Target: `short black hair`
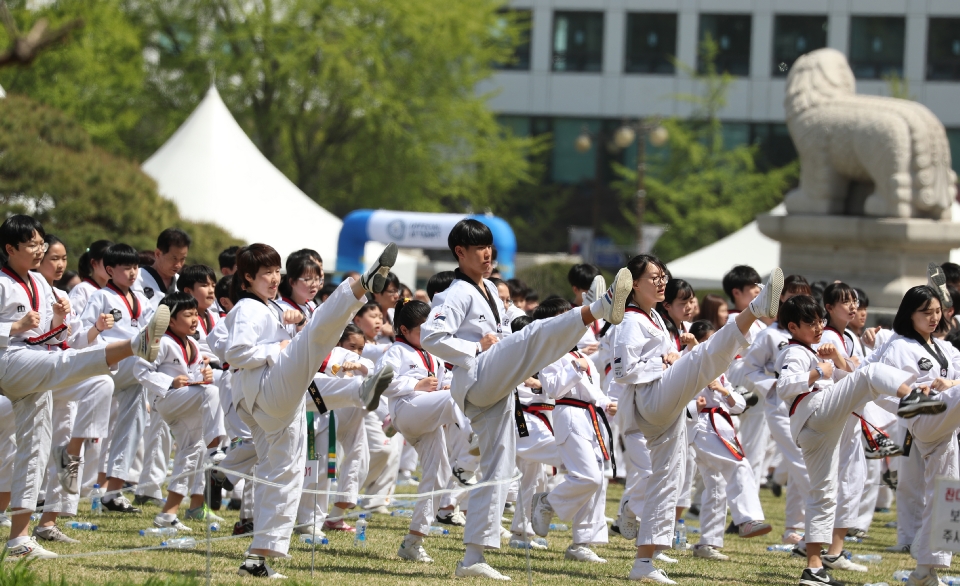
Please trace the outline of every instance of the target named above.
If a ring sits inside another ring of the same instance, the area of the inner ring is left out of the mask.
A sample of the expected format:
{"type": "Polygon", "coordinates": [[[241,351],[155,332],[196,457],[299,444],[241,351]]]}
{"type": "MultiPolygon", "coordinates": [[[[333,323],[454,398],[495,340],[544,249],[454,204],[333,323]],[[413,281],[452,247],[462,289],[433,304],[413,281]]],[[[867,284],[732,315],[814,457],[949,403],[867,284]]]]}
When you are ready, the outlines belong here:
{"type": "Polygon", "coordinates": [[[384,292],[390,285],[394,286],[400,293],[401,284],[399,278],[396,274],[392,272],[388,272],[385,278],[384,292]]]}
{"type": "Polygon", "coordinates": [[[193,288],[196,284],[211,283],[216,285],[217,281],[215,273],[211,267],[201,264],[194,264],[183,268],[177,280],[177,286],[181,291],[187,288],[193,288]]]}
{"type": "Polygon", "coordinates": [[[362,331],[359,327],[352,323],[349,323],[344,329],[339,340],[338,341],[338,345],[342,344],[348,340],[350,336],[358,335],[365,339],[365,337],[362,331]]]}
{"type": "Polygon", "coordinates": [[[514,318],[510,323],[511,331],[515,333],[521,330],[528,325],[534,321],[534,318],[524,315],[514,318]]]}
{"type": "Polygon", "coordinates": [[[822,302],[824,306],[828,305],[834,305],[844,302],[848,300],[859,301],[855,289],[843,282],[835,282],[830,284],[822,291],[822,302]]]}
{"type": "MultiPolygon", "coordinates": [[[[899,335],[922,342],[922,337],[914,328],[912,318],[913,312],[925,310],[934,299],[940,306],[940,298],[938,292],[926,285],[914,286],[907,291],[901,301],[893,322],[893,330],[899,335]]],[[[943,327],[944,320],[941,314],[941,321],[938,327],[943,327]]]]}
{"type": "Polygon", "coordinates": [[[570,302],[560,297],[552,297],[541,302],[532,314],[535,320],[545,319],[557,316],[572,310],[572,306],[570,302]]]}
{"type": "Polygon", "coordinates": [[[57,244],[63,245],[66,250],[66,244],[62,240],[52,233],[49,233],[43,236],[44,241],[48,246],[48,253],[49,251],[49,247],[52,247],[57,244]]]}
{"type": "Polygon", "coordinates": [[[138,251],[134,247],[124,243],[116,243],[108,248],[103,258],[103,263],[104,267],[128,266],[139,266],[140,259],[138,251]]]}
{"type": "Polygon", "coordinates": [[[798,295],[811,295],[811,288],[806,278],[801,275],[795,274],[786,276],[781,294],[798,295]]]}
{"type": "Polygon", "coordinates": [[[957,309],[955,310],[960,310],[960,290],[952,286],[948,286],[948,291],[951,297],[953,303],[953,307],[957,309]]]}
{"type": "Polygon", "coordinates": [[[600,269],[591,264],[577,264],[572,266],[568,272],[567,278],[570,285],[584,291],[589,289],[595,277],[600,274],[600,269]]]}
{"type": "Polygon", "coordinates": [[[179,312],[189,310],[198,310],[197,300],[193,296],[181,291],[175,291],[167,294],[160,302],[160,305],[166,305],[170,310],[170,318],[174,319],[179,312]]]}
{"type": "Polygon", "coordinates": [[[315,298],[315,302],[320,303],[325,300],[331,295],[332,295],[337,288],[337,285],[330,283],[325,283],[318,292],[315,298]]]}
{"type": "Polygon", "coordinates": [[[378,303],[372,302],[367,302],[356,312],[355,317],[361,317],[367,313],[375,309],[384,312],[381,308],[378,303]]]}
{"type": "Polygon", "coordinates": [[[394,315],[395,334],[400,336],[401,332],[400,327],[406,327],[409,331],[423,324],[429,316],[431,308],[427,303],[417,300],[406,301],[405,299],[401,298],[396,305],[394,315]]]}
{"type": "Polygon", "coordinates": [[[236,266],[237,258],[237,254],[240,248],[241,247],[235,245],[227,248],[220,253],[218,257],[219,269],[227,268],[232,269],[236,266]]]}
{"type": "Polygon", "coordinates": [[[7,244],[18,249],[20,244],[29,242],[35,233],[42,238],[45,237],[45,232],[41,223],[32,217],[24,214],[17,214],[9,217],[0,225],[0,247],[5,253],[7,244]]]}
{"type": "Polygon", "coordinates": [[[511,299],[524,298],[525,300],[529,288],[521,279],[513,278],[506,281],[511,299]]]}
{"type": "Polygon", "coordinates": [[[178,228],[167,228],[159,234],[156,247],[163,253],[168,253],[171,246],[190,248],[192,242],[190,236],[184,231],[178,228]]]}
{"type": "Polygon", "coordinates": [[[781,305],[778,314],[778,324],[782,330],[788,331],[788,324],[793,323],[799,325],[803,323],[813,324],[818,322],[822,322],[825,318],[825,311],[821,305],[811,296],[807,295],[798,295],[789,299],[781,305]]]}
{"type": "Polygon", "coordinates": [[[960,328],[951,332],[943,340],[953,345],[955,349],[960,350],[960,328]]]}
{"type": "Polygon", "coordinates": [[[722,287],[729,300],[733,301],[733,289],[741,290],[746,287],[761,283],[761,278],[757,271],[752,267],[745,265],[737,265],[724,275],[722,281],[722,287]]]}
{"type": "Polygon", "coordinates": [[[952,284],[956,287],[960,287],[960,265],[950,262],[946,262],[941,265],[946,280],[948,284],[952,284]]]}
{"type": "Polygon", "coordinates": [[[459,260],[456,254],[455,250],[457,246],[465,247],[474,246],[493,246],[493,236],[491,230],[484,224],[477,220],[468,218],[460,221],[455,225],[448,236],[448,246],[455,259],[459,260]]]}
{"type": "Polygon", "coordinates": [[[456,274],[452,271],[443,271],[435,274],[428,279],[426,286],[426,291],[428,296],[432,301],[435,295],[446,290],[453,283],[456,274]]]}
{"type": "Polygon", "coordinates": [[[703,342],[707,334],[716,330],[715,326],[711,320],[704,319],[695,321],[690,326],[689,333],[693,335],[697,340],[699,342],[703,342]]]}
{"type": "Polygon", "coordinates": [[[280,283],[279,288],[281,295],[289,297],[292,296],[292,283],[298,279],[309,273],[315,274],[319,279],[323,274],[322,268],[311,251],[305,249],[289,254],[285,263],[285,274],[280,283]]]}
{"type": "Polygon", "coordinates": [[[102,239],[92,243],[82,255],[78,258],[78,272],[81,278],[92,278],[93,272],[92,261],[102,261],[106,251],[115,243],[111,241],[102,239]]]}
{"type": "Polygon", "coordinates": [[[859,308],[864,309],[869,308],[869,299],[866,293],[862,289],[858,288],[854,288],[855,293],[856,292],[859,303],[859,308]]]}
{"type": "Polygon", "coordinates": [[[233,280],[233,276],[224,276],[216,282],[215,293],[218,303],[221,298],[225,298],[229,299],[235,303],[236,301],[231,295],[231,289],[233,280]]]}
{"type": "Polygon", "coordinates": [[[156,257],[154,251],[150,250],[142,250],[138,252],[139,262],[139,266],[147,266],[151,267],[154,265],[156,257]]]}

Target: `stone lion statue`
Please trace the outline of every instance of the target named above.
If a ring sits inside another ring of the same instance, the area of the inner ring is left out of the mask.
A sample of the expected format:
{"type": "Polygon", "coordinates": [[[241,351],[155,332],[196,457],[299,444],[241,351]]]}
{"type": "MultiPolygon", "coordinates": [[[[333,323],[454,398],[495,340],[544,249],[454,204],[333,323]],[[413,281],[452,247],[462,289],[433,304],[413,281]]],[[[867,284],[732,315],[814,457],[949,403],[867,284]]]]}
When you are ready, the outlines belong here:
{"type": "Polygon", "coordinates": [[[908,100],[856,94],[854,75],[843,54],[835,49],[825,48],[803,55],[796,62],[787,78],[784,104],[789,132],[799,153],[801,169],[799,188],[788,195],[785,203],[789,213],[865,215],[879,217],[950,219],[950,205],[956,194],[956,175],[951,168],[951,156],[944,127],[928,108],[908,100]],[[856,190],[862,191],[866,190],[862,206],[854,201],[856,190]]]}

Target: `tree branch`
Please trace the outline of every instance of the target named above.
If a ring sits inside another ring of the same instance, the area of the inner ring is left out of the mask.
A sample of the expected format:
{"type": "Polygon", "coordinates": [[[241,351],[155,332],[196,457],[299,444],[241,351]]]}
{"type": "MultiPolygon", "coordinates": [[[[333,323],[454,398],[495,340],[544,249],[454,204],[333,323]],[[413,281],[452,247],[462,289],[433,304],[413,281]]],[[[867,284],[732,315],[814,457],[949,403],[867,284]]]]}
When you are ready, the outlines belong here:
{"type": "Polygon", "coordinates": [[[84,21],[78,18],[70,21],[55,29],[49,29],[49,21],[43,17],[37,20],[32,28],[25,36],[20,33],[10,12],[5,0],[0,0],[0,17],[10,38],[8,48],[0,54],[0,68],[7,66],[20,65],[28,65],[44,50],[67,37],[72,30],[84,27],[84,21]]]}

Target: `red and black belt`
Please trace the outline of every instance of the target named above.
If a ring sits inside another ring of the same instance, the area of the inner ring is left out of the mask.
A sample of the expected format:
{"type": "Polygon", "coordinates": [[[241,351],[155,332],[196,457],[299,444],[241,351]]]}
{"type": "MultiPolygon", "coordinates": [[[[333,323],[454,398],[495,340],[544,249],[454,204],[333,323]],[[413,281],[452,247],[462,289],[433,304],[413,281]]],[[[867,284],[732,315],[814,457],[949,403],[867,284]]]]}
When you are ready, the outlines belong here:
{"type": "Polygon", "coordinates": [[[797,408],[802,400],[808,396],[819,391],[819,388],[815,388],[814,390],[808,392],[802,393],[796,396],[791,405],[789,412],[789,416],[793,416],[797,408]]]}
{"type": "Polygon", "coordinates": [[[614,477],[616,477],[616,464],[615,457],[611,451],[608,451],[599,423],[602,420],[612,447],[613,445],[613,437],[611,429],[603,409],[598,410],[594,404],[576,399],[563,398],[556,400],[556,405],[572,406],[586,410],[588,412],[601,449],[602,454],[605,460],[609,460],[613,469],[614,477]]]}
{"type": "Polygon", "coordinates": [[[528,405],[522,405],[521,408],[523,412],[538,418],[547,427],[551,434],[554,434],[554,430],[545,412],[554,410],[554,405],[546,403],[533,403],[528,405]]]}
{"type": "Polygon", "coordinates": [[[731,417],[727,411],[719,407],[701,409],[700,413],[708,413],[710,422],[716,434],[724,445],[731,453],[738,462],[744,459],[744,451],[734,431],[734,440],[735,444],[727,440],[720,432],[717,428],[714,417],[718,414],[726,420],[732,429],[735,429],[731,417]]]}
{"type": "MultiPolygon", "coordinates": [[[[27,344],[32,346],[47,344],[68,328],[67,324],[62,324],[49,331],[38,336],[27,338],[23,341],[27,344]]],[[[56,347],[57,344],[50,344],[56,347]]]]}

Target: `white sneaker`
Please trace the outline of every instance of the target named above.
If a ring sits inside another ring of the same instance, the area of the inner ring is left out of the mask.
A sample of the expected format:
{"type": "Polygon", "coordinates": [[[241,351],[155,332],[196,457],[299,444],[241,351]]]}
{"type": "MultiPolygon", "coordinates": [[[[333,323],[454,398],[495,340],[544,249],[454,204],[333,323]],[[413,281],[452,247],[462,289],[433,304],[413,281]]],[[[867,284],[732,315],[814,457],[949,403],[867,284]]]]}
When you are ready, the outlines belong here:
{"type": "Polygon", "coordinates": [[[607,563],[607,560],[598,556],[595,552],[585,545],[571,544],[565,551],[565,559],[584,562],[599,563],[607,563]]]}
{"type": "Polygon", "coordinates": [[[317,525],[307,525],[295,527],[294,531],[296,534],[312,536],[315,540],[320,540],[326,537],[322,529],[322,523],[317,525]]]}
{"type": "Polygon", "coordinates": [[[257,577],[265,577],[269,579],[286,579],[286,576],[275,571],[267,564],[264,557],[254,556],[248,555],[238,570],[238,575],[242,577],[248,576],[257,577]]]}
{"type": "Polygon", "coordinates": [[[923,578],[919,578],[915,576],[915,571],[908,575],[907,586],[938,586],[944,583],[939,578],[935,568],[931,568],[929,574],[923,578]]]}
{"type": "Polygon", "coordinates": [[[632,291],[633,283],[633,278],[628,268],[622,268],[617,274],[612,285],[594,304],[600,303],[602,311],[602,319],[608,323],[616,325],[622,322],[628,297],[632,291]]]}
{"type": "Polygon", "coordinates": [[[635,540],[638,534],[639,524],[636,516],[629,509],[627,500],[621,509],[617,518],[616,524],[619,528],[620,534],[623,538],[630,540],[635,540]]]}
{"type": "Polygon", "coordinates": [[[382,368],[366,378],[361,385],[360,394],[360,401],[365,407],[367,411],[374,411],[379,407],[381,396],[393,379],[394,375],[393,367],[387,363],[382,368]]]}
{"type": "Polygon", "coordinates": [[[12,523],[10,519],[7,515],[0,513],[0,527],[7,527],[7,528],[11,527],[12,523]]]}
{"type": "Polygon", "coordinates": [[[512,535],[512,533],[501,525],[499,526],[500,532],[500,537],[502,540],[505,539],[510,539],[512,535]]]}
{"type": "Polygon", "coordinates": [[[404,538],[398,551],[398,556],[403,559],[416,562],[429,563],[433,563],[434,560],[428,555],[421,543],[411,544],[404,538]]]}
{"type": "Polygon", "coordinates": [[[662,550],[656,553],[653,559],[660,562],[672,564],[678,563],[677,559],[667,556],[662,550]]]}
{"type": "Polygon", "coordinates": [[[457,565],[455,572],[456,577],[479,577],[510,582],[511,578],[502,574],[484,562],[474,564],[470,566],[464,566],[461,560],[457,565]]]}
{"type": "Polygon", "coordinates": [[[547,500],[548,492],[542,492],[534,495],[533,500],[533,509],[531,519],[532,527],[535,533],[541,537],[546,537],[549,533],[549,526],[555,512],[547,500]]]}
{"type": "Polygon", "coordinates": [[[66,445],[56,448],[54,458],[59,481],[64,491],[71,495],[75,495],[79,493],[79,488],[78,477],[79,467],[83,462],[80,456],[72,456],[67,453],[66,445]]]}
{"type": "Polygon", "coordinates": [[[718,561],[727,561],[730,559],[728,555],[722,554],[716,547],[709,545],[695,545],[693,552],[694,556],[696,557],[718,561]]]}
{"type": "Polygon", "coordinates": [[[740,525],[738,529],[739,535],[742,538],[750,538],[768,534],[773,529],[770,525],[762,521],[747,521],[740,525]]]}
{"type": "Polygon", "coordinates": [[[837,570],[841,570],[861,572],[867,572],[868,568],[863,565],[855,563],[847,559],[842,553],[835,556],[823,555],[821,558],[823,565],[830,569],[837,570]]]}
{"type": "Polygon", "coordinates": [[[464,514],[457,510],[442,516],[438,514],[435,519],[440,523],[453,526],[464,527],[466,519],[464,514]]]}
{"type": "Polygon", "coordinates": [[[361,286],[368,292],[377,294],[382,292],[386,284],[386,277],[396,262],[398,254],[398,246],[394,243],[389,243],[381,254],[368,270],[365,274],[361,275],[360,280],[361,286]]]}
{"type": "Polygon", "coordinates": [[[45,549],[37,542],[36,538],[31,536],[28,540],[20,545],[14,547],[6,546],[6,561],[18,561],[22,559],[53,559],[58,557],[56,553],[50,551],[45,549]]]}
{"type": "Polygon", "coordinates": [[[396,484],[398,486],[404,486],[419,487],[420,482],[414,478],[412,476],[409,472],[405,473],[401,473],[398,477],[396,484]]]}
{"type": "Polygon", "coordinates": [[[131,339],[131,346],[135,355],[151,363],[155,361],[159,351],[160,341],[166,330],[169,324],[170,318],[170,309],[165,305],[160,305],[145,328],[139,332],[137,336],[131,339]]]}
{"type": "Polygon", "coordinates": [[[655,568],[652,563],[645,562],[635,559],[633,566],[629,575],[629,580],[646,581],[650,581],[665,584],[676,584],[676,582],[669,579],[663,570],[655,568]]]}
{"type": "Polygon", "coordinates": [[[606,281],[602,275],[598,274],[593,280],[588,290],[583,292],[583,298],[582,305],[588,306],[598,299],[606,292],[607,288],[606,281]]]}
{"type": "Polygon", "coordinates": [[[772,272],[767,281],[755,299],[750,302],[749,309],[757,318],[776,318],[779,307],[780,297],[783,289],[784,277],[781,269],[777,267],[772,272]]]}
{"type": "Polygon", "coordinates": [[[946,277],[942,267],[933,262],[929,263],[927,272],[928,278],[928,286],[935,290],[938,294],[943,308],[945,309],[953,307],[952,297],[949,292],[947,285],[946,277]]]}
{"type": "Polygon", "coordinates": [[[166,520],[159,515],[156,515],[153,521],[154,526],[158,528],[172,528],[177,529],[178,532],[192,532],[192,529],[184,524],[176,517],[171,521],[166,520]]]}

